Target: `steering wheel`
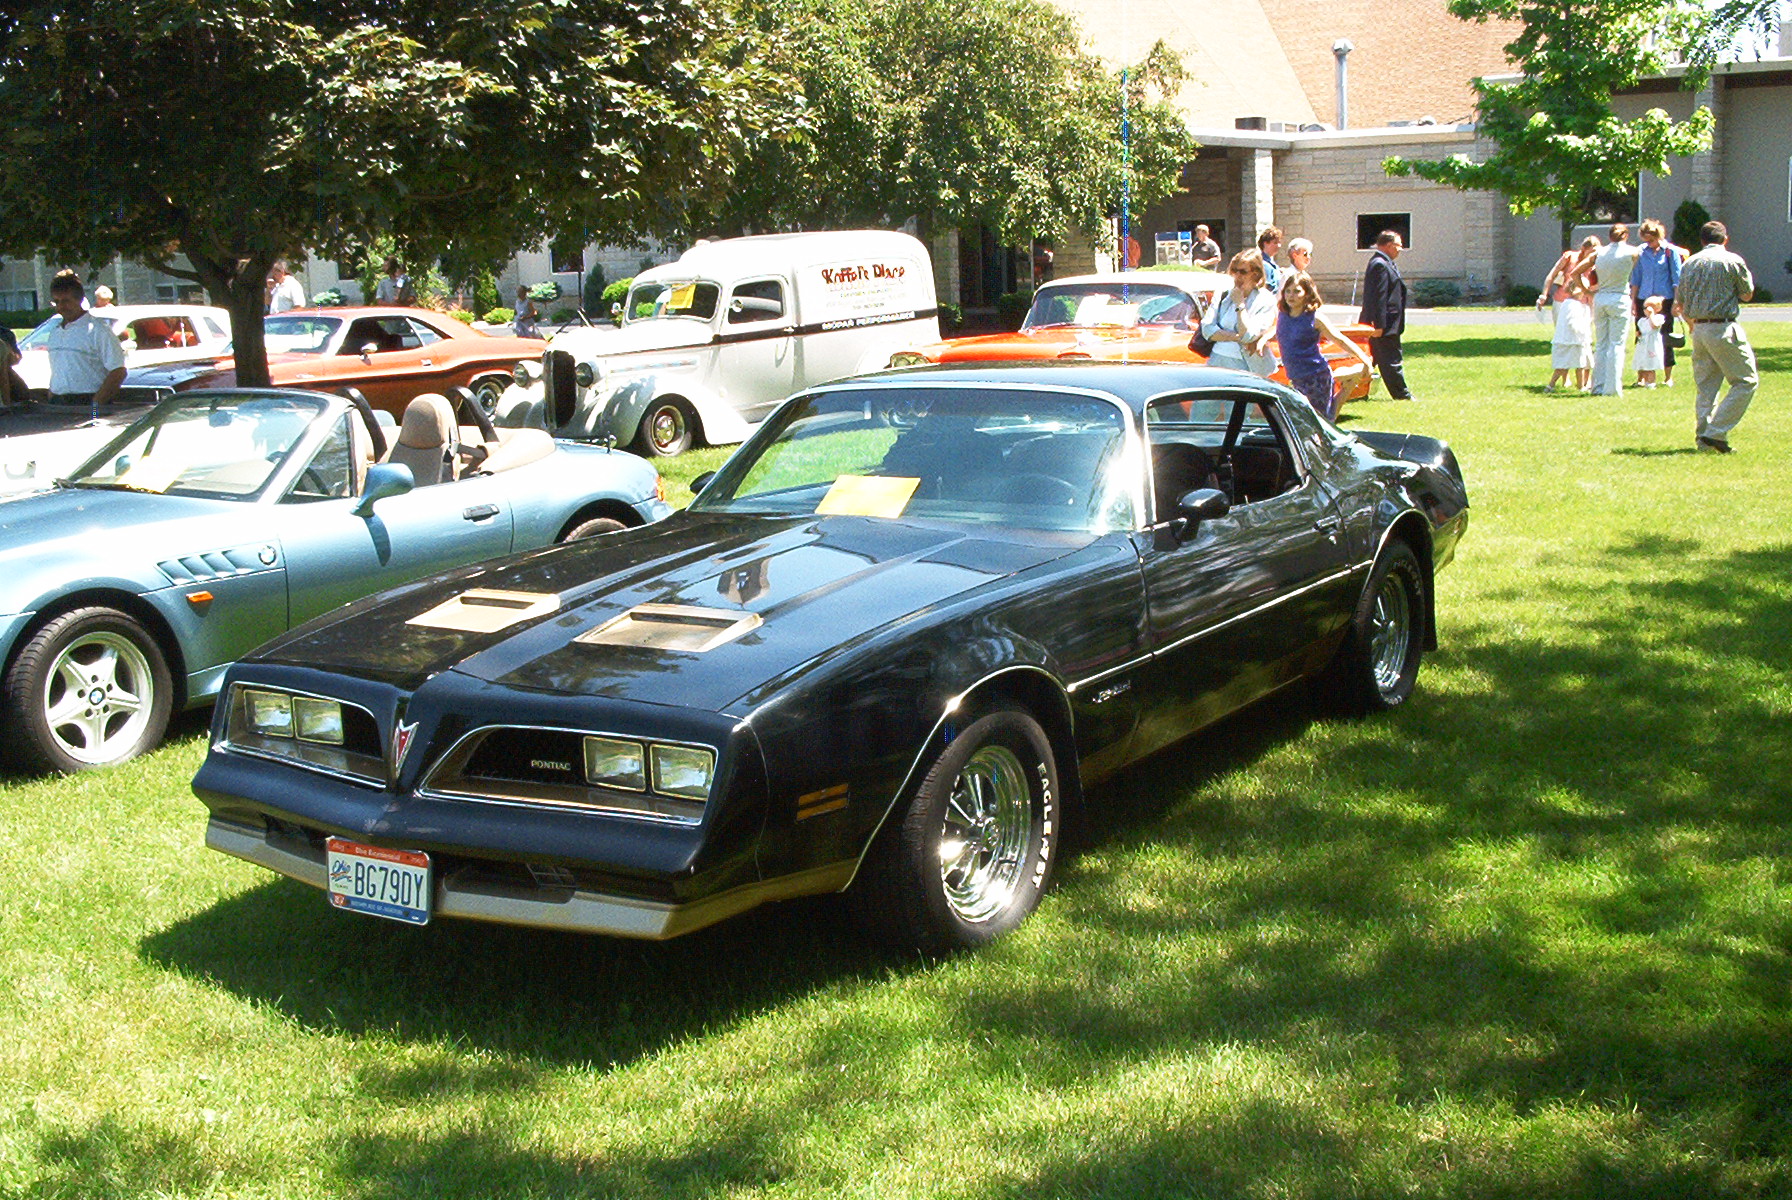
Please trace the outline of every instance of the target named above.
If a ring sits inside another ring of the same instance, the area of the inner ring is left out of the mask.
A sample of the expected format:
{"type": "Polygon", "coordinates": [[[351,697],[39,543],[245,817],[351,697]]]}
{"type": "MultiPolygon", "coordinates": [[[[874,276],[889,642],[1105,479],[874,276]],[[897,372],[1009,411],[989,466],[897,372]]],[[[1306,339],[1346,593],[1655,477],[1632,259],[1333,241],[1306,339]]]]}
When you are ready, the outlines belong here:
{"type": "Polygon", "coordinates": [[[1030,504],[1051,507],[1067,507],[1075,505],[1081,497],[1079,489],[1073,484],[1059,477],[1037,472],[1023,472],[1007,478],[997,487],[994,498],[997,502],[1030,504]]]}

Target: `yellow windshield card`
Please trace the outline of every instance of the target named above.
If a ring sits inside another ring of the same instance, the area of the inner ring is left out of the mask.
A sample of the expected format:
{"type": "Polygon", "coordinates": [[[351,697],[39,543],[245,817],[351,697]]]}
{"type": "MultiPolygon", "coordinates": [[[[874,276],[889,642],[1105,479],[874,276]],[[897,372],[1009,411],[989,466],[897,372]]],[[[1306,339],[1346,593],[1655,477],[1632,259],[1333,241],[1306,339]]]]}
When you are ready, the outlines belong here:
{"type": "Polygon", "coordinates": [[[692,283],[677,288],[672,291],[667,303],[667,308],[675,310],[682,310],[691,308],[695,300],[696,285],[692,283]]]}
{"type": "Polygon", "coordinates": [[[186,465],[185,461],[167,453],[137,460],[118,476],[116,481],[118,485],[157,493],[164,492],[182,472],[186,465]]]}
{"type": "Polygon", "coordinates": [[[843,475],[838,477],[816,509],[817,514],[865,516],[892,518],[901,516],[920,481],[918,477],[895,477],[843,475]]]}

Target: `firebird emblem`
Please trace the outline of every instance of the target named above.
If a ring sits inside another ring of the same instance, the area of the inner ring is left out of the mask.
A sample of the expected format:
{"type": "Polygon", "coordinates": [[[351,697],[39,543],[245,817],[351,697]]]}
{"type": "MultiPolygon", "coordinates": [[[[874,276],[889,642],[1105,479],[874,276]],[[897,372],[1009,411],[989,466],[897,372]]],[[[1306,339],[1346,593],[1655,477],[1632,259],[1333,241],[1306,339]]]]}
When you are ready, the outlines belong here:
{"type": "Polygon", "coordinates": [[[393,741],[393,776],[397,775],[401,769],[417,728],[417,722],[406,723],[399,722],[395,731],[393,741]]]}

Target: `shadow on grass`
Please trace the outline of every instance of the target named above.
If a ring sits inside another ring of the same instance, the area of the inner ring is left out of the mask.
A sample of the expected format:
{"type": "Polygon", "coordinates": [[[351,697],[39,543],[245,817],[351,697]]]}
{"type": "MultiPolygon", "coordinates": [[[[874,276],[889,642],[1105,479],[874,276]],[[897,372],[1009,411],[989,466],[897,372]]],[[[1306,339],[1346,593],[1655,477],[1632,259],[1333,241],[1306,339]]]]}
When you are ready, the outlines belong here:
{"type": "MultiPolygon", "coordinates": [[[[771,1186],[791,1172],[787,1139],[882,1095],[899,1122],[907,1053],[933,1039],[961,1048],[940,1088],[975,1089],[1023,1052],[1029,1086],[1063,1098],[1126,1085],[1136,1071],[1235,1055],[1275,1058],[1284,1070],[1213,1109],[1198,1078],[1184,1107],[1162,1110],[1113,1137],[1057,1137],[1043,1118],[1024,1173],[979,1183],[992,1196],[1370,1194],[1740,1197],[1792,1193],[1792,1048],[1785,993],[1792,920],[1774,899],[1792,839],[1792,716],[1772,688],[1792,671],[1792,548],[1758,549],[1702,564],[1684,540],[1646,537],[1556,579],[1558,626],[1528,631],[1460,620],[1434,664],[1450,686],[1422,690],[1406,710],[1356,726],[1315,729],[1304,697],[1287,692],[1097,788],[1044,918],[981,961],[948,964],[913,1030],[876,1005],[843,1004],[791,1030],[784,1070],[802,1083],[718,1117],[689,1151],[577,1161],[500,1133],[355,1134],[340,1148],[339,1167],[363,1196],[471,1196],[513,1186],[564,1195],[709,1195],[771,1186]],[[1288,758],[1312,740],[1326,756],[1317,781],[1254,771],[1266,757],[1288,758]],[[1520,1154],[1500,1138],[1547,1139],[1549,1151],[1520,1154]],[[1351,1098],[1317,1100],[1287,1078],[1351,1098]],[[1567,1113],[1608,1124],[1552,1128],[1567,1113]],[[1505,1133],[1477,1128],[1492,1113],[1505,1133]]],[[[369,1071],[358,1090],[397,1102],[518,1090],[555,1065],[622,1065],[820,993],[871,992],[927,969],[862,946],[825,901],[776,906],[670,944],[632,943],[448,922],[419,931],[337,915],[309,888],[269,882],[145,940],[147,958],[269,1005],[311,1028],[499,1051],[369,1071]]]]}

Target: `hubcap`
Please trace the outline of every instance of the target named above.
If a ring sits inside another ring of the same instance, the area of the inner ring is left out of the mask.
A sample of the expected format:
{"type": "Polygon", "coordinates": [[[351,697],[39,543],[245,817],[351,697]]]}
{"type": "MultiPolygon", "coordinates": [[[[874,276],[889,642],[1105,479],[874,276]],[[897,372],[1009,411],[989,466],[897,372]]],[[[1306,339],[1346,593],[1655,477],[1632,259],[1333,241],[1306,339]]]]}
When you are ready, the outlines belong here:
{"type": "Polygon", "coordinates": [[[143,651],[128,638],[109,632],[94,632],[71,643],[60,652],[47,677],[42,702],[46,724],[56,745],[73,760],[92,765],[115,761],[134,749],[150,719],[154,684],[149,663],[143,651]]]}
{"type": "Polygon", "coordinates": [[[945,898],[954,913],[967,922],[985,922],[1008,908],[1021,877],[1032,825],[1031,793],[1021,760],[1007,747],[992,745],[979,748],[956,778],[947,801],[939,850],[945,898]]]}
{"type": "Polygon", "coordinates": [[[1391,572],[1382,579],[1376,593],[1370,620],[1370,648],[1376,686],[1385,696],[1395,691],[1404,673],[1411,640],[1411,602],[1408,589],[1396,572],[1391,572]]]}
{"type": "Polygon", "coordinates": [[[684,422],[682,414],[673,406],[665,406],[656,410],[651,417],[651,438],[656,448],[663,452],[669,451],[682,441],[684,434],[684,422]]]}

